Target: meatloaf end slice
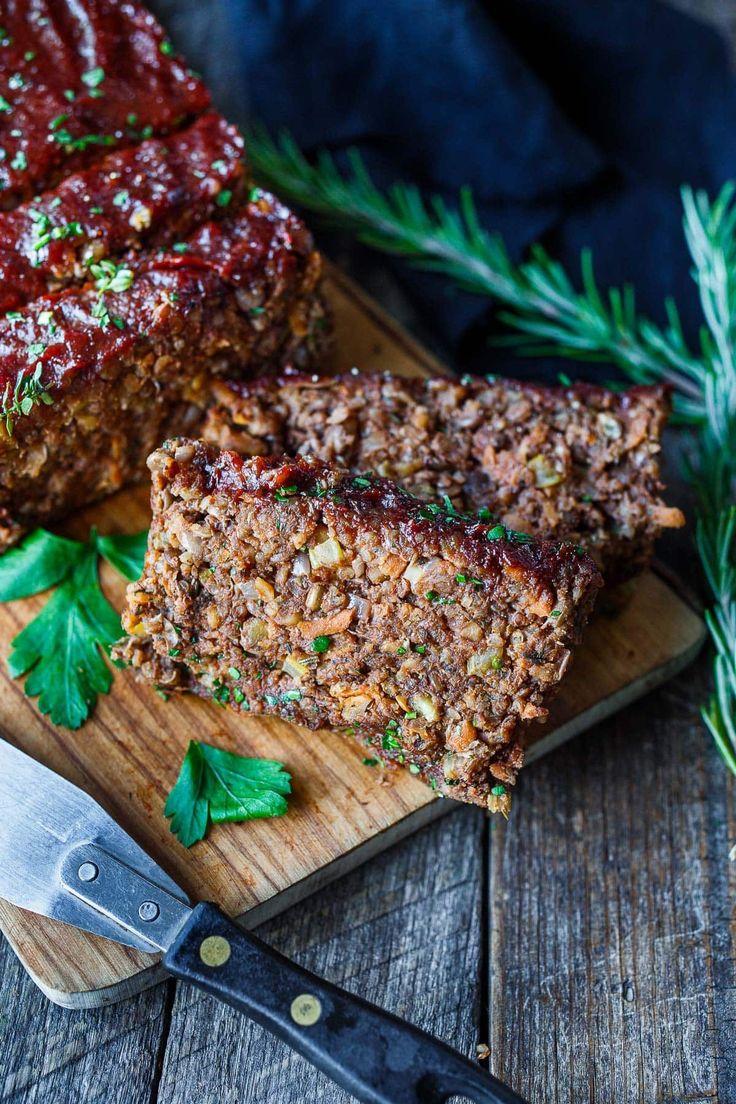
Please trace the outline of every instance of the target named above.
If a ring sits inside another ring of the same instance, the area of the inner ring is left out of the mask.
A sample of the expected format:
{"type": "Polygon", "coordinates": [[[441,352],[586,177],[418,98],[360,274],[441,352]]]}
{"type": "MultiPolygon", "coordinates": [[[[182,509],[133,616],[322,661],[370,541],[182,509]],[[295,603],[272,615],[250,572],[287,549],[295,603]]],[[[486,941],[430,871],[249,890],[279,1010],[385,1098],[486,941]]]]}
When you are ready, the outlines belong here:
{"type": "Polygon", "coordinates": [[[210,96],[202,82],[190,72],[181,58],[174,52],[154,16],[135,0],[60,0],[56,4],[19,2],[2,5],[2,29],[0,33],[0,89],[4,105],[0,117],[0,144],[5,154],[0,165],[0,207],[8,209],[57,183],[64,176],[99,159],[113,147],[130,146],[152,136],[170,133],[209,108],[210,96]]]}
{"type": "Polygon", "coordinates": [[[164,138],[152,138],[135,147],[110,153],[88,169],[70,175],[53,189],[9,212],[0,212],[0,313],[15,309],[38,296],[90,280],[89,262],[116,256],[129,250],[181,242],[198,224],[239,206],[246,187],[242,140],[236,128],[212,112],[184,130],[164,138]]]}
{"type": "Polygon", "coordinates": [[[167,434],[194,430],[201,419],[213,373],[255,372],[273,364],[308,363],[323,353],[325,312],[319,288],[321,261],[303,224],[271,196],[262,193],[231,219],[199,227],[186,241],[186,251],[157,251],[132,257],[129,266],[106,261],[97,287],[88,285],[39,298],[0,322],[0,551],[30,527],[62,516],[111,492],[145,473],[145,457],[167,434]]]}
{"type": "Polygon", "coordinates": [[[393,479],[424,500],[438,500],[446,495],[460,511],[490,510],[503,524],[549,539],[568,538],[587,547],[601,567],[608,584],[628,579],[650,564],[655,540],[665,528],[684,525],[683,513],[662,502],[659,463],[661,437],[670,406],[666,387],[635,387],[622,393],[587,384],[550,388],[513,380],[464,378],[404,379],[389,375],[355,373],[335,378],[308,376],[218,384],[202,435],[209,441],[251,455],[275,453],[311,454],[359,472],[368,470],[393,479]]]}
{"type": "Polygon", "coordinates": [[[165,691],[190,690],[242,711],[281,716],[307,727],[349,729],[384,762],[404,763],[445,795],[504,810],[523,755],[514,735],[518,722],[546,715],[545,699],[561,679],[601,581],[593,561],[571,544],[544,542],[426,507],[384,478],[356,476],[311,458],[246,458],[179,437],[154,452],[148,462],[153,475],[153,518],[143,576],[129,587],[123,623],[129,635],[115,650],[116,658],[165,691]]]}

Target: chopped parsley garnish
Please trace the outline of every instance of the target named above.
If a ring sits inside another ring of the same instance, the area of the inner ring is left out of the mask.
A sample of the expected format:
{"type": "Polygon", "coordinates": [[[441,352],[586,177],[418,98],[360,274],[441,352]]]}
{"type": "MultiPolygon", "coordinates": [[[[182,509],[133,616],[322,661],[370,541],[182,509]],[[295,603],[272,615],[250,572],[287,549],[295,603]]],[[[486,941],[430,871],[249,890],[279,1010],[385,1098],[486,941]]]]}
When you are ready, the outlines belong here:
{"type": "Polygon", "coordinates": [[[427,600],[435,604],[445,605],[454,604],[455,600],[454,598],[443,596],[433,589],[427,592],[425,596],[427,600]]]}
{"type": "Polygon", "coordinates": [[[312,643],[312,650],[317,653],[324,653],[329,650],[331,642],[330,637],[325,635],[320,635],[315,637],[312,643]]]}
{"type": "Polygon", "coordinates": [[[173,251],[177,253],[182,254],[188,251],[189,247],[187,243],[183,242],[177,242],[173,244],[173,251]]]}
{"type": "Polygon", "coordinates": [[[487,536],[487,540],[498,540],[506,538],[506,528],[502,525],[497,525],[488,531],[487,536]]]}
{"type": "Polygon", "coordinates": [[[0,95],[0,111],[7,113],[12,113],[12,106],[6,98],[0,95]]]}
{"type": "Polygon", "coordinates": [[[371,479],[364,477],[355,477],[353,480],[354,485],[361,488],[371,487],[371,479]]]}
{"type": "Polygon", "coordinates": [[[217,172],[226,171],[226,165],[225,160],[219,159],[211,162],[211,169],[217,172]]]}
{"type": "Polygon", "coordinates": [[[75,91],[71,89],[66,89],[63,93],[65,99],[69,102],[74,102],[76,95],[75,91]]]}
{"type": "Polygon", "coordinates": [[[82,74],[81,79],[84,84],[90,89],[96,89],[105,80],[105,72],[103,68],[98,66],[82,74]]]}
{"type": "Polygon", "coordinates": [[[399,646],[399,647],[396,654],[400,656],[403,656],[407,654],[407,649],[403,646],[399,646]]]}
{"type": "Polygon", "coordinates": [[[364,757],[362,760],[363,765],[371,767],[379,766],[383,766],[383,762],[379,759],[374,757],[364,757]]]}
{"type": "Polygon", "coordinates": [[[286,814],[288,808],[285,796],[291,792],[290,776],[279,761],[244,757],[204,743],[190,741],[177,780],[167,799],[164,814],[171,819],[170,828],[184,847],[189,847],[205,837],[211,824],[242,821],[286,814]]]}
{"type": "Polygon", "coordinates": [[[129,198],[129,194],[127,190],[121,190],[115,194],[112,201],[114,206],[118,207],[122,207],[128,202],[129,198]]]}
{"type": "Polygon", "coordinates": [[[297,701],[301,700],[302,695],[300,689],[292,689],[283,692],[281,696],[283,702],[297,701]]]}
{"type": "Polygon", "coordinates": [[[488,507],[482,507],[477,511],[477,515],[478,519],[482,522],[489,522],[492,518],[492,513],[488,507]]]}
{"type": "Polygon", "coordinates": [[[417,764],[411,763],[408,768],[410,773],[415,774],[420,774],[421,768],[417,764]]]}
{"type": "Polygon", "coordinates": [[[228,675],[233,679],[237,680],[241,678],[241,673],[239,669],[233,666],[228,668],[228,675]]]}
{"type": "Polygon", "coordinates": [[[296,494],[298,489],[296,485],[291,485],[283,488],[278,489],[274,492],[274,496],[278,501],[282,501],[296,494]]]}
{"type": "Polygon", "coordinates": [[[215,201],[218,206],[223,207],[228,206],[232,198],[232,191],[228,189],[223,189],[217,196],[215,201]]]}
{"type": "Polygon", "coordinates": [[[426,645],[413,645],[413,648],[416,653],[423,655],[426,653],[426,645]]]}
{"type": "Polygon", "coordinates": [[[550,616],[555,617],[555,618],[561,616],[562,611],[559,609],[555,609],[551,611],[550,616]]]}
{"type": "Polygon", "coordinates": [[[165,40],[160,43],[159,49],[161,54],[165,56],[172,56],[174,53],[174,48],[172,44],[169,40],[165,40]]]}
{"type": "Polygon", "coordinates": [[[18,171],[25,171],[28,166],[26,155],[22,150],[18,150],[10,164],[10,167],[18,171]]]}
{"type": "Polygon", "coordinates": [[[505,785],[499,784],[493,786],[491,792],[495,796],[502,796],[507,793],[505,785]]]}
{"type": "Polygon", "coordinates": [[[53,723],[77,729],[86,719],[99,694],[108,692],[111,684],[111,673],[102,656],[121,635],[120,618],[102,593],[97,574],[98,554],[131,581],[141,574],[146,535],[99,537],[93,529],[87,543],[64,539],[39,528],[0,558],[0,601],[8,601],[40,593],[54,586],[58,586],[40,612],[13,640],[7,667],[14,678],[26,674],[25,692],[29,696],[39,696],[39,711],[49,714],[53,723]]]}

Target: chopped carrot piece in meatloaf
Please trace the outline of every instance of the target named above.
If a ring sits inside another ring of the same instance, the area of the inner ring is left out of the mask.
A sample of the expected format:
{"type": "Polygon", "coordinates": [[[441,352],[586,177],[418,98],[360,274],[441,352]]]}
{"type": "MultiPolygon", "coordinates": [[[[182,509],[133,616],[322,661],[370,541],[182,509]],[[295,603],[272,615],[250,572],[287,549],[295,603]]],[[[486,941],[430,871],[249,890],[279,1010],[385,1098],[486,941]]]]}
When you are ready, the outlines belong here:
{"type": "Polygon", "coordinates": [[[245,458],[179,437],[151,454],[153,520],[143,577],[129,587],[123,623],[129,635],[114,654],[163,690],[190,690],[239,710],[279,715],[307,727],[349,729],[382,760],[405,764],[445,795],[504,810],[523,755],[514,735],[518,722],[546,715],[545,699],[561,679],[602,580],[592,560],[573,544],[536,541],[500,526],[462,517],[453,509],[430,509],[384,478],[354,475],[312,458],[245,458]]]}

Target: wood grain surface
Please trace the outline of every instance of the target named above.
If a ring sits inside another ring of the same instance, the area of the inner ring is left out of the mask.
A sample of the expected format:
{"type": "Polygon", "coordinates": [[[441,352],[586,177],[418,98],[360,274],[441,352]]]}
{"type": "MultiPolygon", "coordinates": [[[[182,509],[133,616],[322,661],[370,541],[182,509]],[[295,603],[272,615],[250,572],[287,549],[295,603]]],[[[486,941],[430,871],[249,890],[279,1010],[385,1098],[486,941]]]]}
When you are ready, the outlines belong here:
{"type": "MultiPolygon", "coordinates": [[[[279,720],[237,714],[189,696],[164,701],[129,672],[117,672],[111,695],[101,698],[91,720],[77,733],[53,726],[4,671],[0,676],[0,730],[25,750],[90,792],[195,899],[216,899],[232,916],[243,916],[250,925],[276,913],[444,812],[449,804],[407,772],[396,772],[390,779],[362,764],[363,750],[337,734],[306,732],[279,720]],[[170,833],[163,808],[190,739],[204,739],[232,751],[284,761],[295,782],[287,817],[217,827],[204,842],[186,852],[170,833]]],[[[637,581],[629,601],[612,613],[602,612],[588,630],[586,641],[554,707],[553,724],[529,727],[529,757],[543,753],[670,676],[692,657],[703,639],[703,625],[691,609],[651,572],[637,581]]],[[[0,901],[0,926],[37,983],[50,998],[69,1007],[87,1007],[122,999],[159,979],[155,958],[28,913],[0,901]]],[[[439,370],[437,365],[348,282],[334,273],[328,289],[335,311],[343,368],[355,364],[416,374],[439,370]]],[[[106,500],[73,522],[72,531],[84,533],[92,522],[103,532],[140,529],[148,523],[148,489],[144,486],[106,500]]],[[[43,601],[43,597],[0,607],[0,637],[5,647],[43,601]]],[[[125,583],[107,569],[102,576],[116,608],[121,608],[125,583]]]]}

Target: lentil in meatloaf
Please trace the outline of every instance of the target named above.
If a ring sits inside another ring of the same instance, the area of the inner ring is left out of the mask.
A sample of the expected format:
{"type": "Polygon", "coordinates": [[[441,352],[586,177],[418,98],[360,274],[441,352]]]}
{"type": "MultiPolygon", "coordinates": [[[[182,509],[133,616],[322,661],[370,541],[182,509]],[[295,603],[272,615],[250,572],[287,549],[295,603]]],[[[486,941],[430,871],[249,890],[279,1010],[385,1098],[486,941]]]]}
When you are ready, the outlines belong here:
{"type": "Polygon", "coordinates": [[[571,544],[542,542],[445,511],[432,511],[384,478],[355,476],[310,457],[245,459],[238,454],[179,437],[151,454],[153,518],[143,577],[129,586],[123,624],[129,636],[114,649],[114,656],[166,691],[189,690],[240,710],[279,715],[307,727],[348,727],[382,760],[404,763],[445,795],[505,811],[523,754],[514,737],[517,722],[545,716],[544,699],[562,678],[601,581],[593,561],[571,544]]]}
{"type": "Polygon", "coordinates": [[[635,387],[621,393],[587,384],[551,388],[505,379],[404,379],[385,374],[355,374],[338,377],[299,376],[217,384],[202,435],[210,442],[248,454],[312,454],[356,472],[369,471],[391,478],[422,499],[435,501],[447,496],[460,511],[490,510],[504,524],[548,539],[568,538],[585,546],[600,565],[608,583],[619,583],[643,569],[651,560],[654,542],[664,528],[684,525],[683,513],[662,503],[658,459],[663,429],[669,409],[669,393],[662,387],[635,387]]]}
{"type": "Polygon", "coordinates": [[[5,154],[0,164],[0,208],[8,209],[50,187],[67,174],[96,161],[111,148],[130,146],[152,136],[170,133],[209,108],[209,92],[172,49],[155,17],[135,0],[77,0],[73,3],[50,0],[14,0],[2,4],[0,39],[0,91],[5,106],[0,114],[0,145],[5,154]]]}
{"type": "Polygon", "coordinates": [[[0,552],[34,524],[44,523],[116,490],[145,471],[145,457],[168,433],[192,430],[201,418],[212,374],[254,371],[273,364],[311,363],[324,349],[324,310],[319,290],[321,263],[305,225],[268,193],[261,192],[232,218],[203,224],[186,239],[186,251],[164,250],[132,255],[127,263],[110,263],[98,287],[88,285],[39,298],[0,322],[0,552]]]}

